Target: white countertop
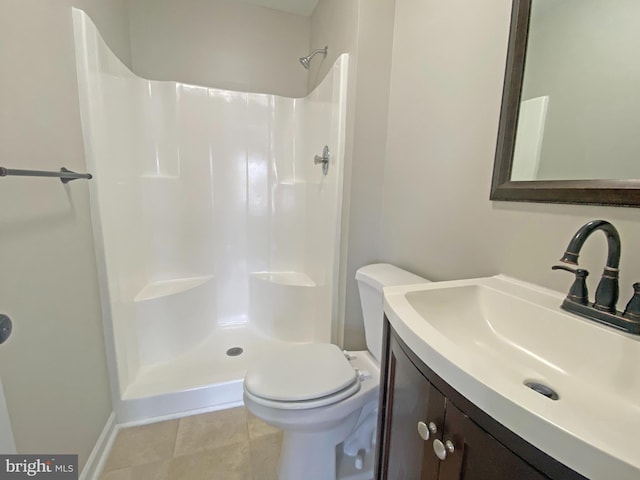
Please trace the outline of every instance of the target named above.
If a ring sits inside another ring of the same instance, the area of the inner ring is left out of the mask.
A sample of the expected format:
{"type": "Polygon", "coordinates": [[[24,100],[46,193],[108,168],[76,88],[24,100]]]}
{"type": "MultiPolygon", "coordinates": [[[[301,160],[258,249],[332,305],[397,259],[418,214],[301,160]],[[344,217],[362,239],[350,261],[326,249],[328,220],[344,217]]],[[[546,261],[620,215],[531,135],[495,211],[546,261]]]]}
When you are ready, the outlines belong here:
{"type": "Polygon", "coordinates": [[[384,310],[391,324],[400,337],[421,360],[459,392],[496,420],[530,443],[567,466],[593,480],[640,480],[640,339],[562,311],[559,306],[566,295],[501,275],[486,278],[384,288],[384,310]],[[538,379],[551,384],[560,394],[559,401],[553,401],[525,387],[523,380],[538,379]]]}

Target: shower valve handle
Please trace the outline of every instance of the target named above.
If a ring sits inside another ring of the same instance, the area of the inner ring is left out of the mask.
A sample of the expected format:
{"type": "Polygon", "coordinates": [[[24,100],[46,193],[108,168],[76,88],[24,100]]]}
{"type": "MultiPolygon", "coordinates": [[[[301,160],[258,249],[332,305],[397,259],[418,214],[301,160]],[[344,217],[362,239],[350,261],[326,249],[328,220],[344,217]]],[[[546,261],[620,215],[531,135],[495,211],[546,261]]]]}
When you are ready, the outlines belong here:
{"type": "Polygon", "coordinates": [[[321,164],[322,166],[323,175],[327,175],[328,173],[329,162],[330,154],[328,146],[325,145],[322,152],[322,156],[315,155],[314,160],[315,165],[321,164]]]}

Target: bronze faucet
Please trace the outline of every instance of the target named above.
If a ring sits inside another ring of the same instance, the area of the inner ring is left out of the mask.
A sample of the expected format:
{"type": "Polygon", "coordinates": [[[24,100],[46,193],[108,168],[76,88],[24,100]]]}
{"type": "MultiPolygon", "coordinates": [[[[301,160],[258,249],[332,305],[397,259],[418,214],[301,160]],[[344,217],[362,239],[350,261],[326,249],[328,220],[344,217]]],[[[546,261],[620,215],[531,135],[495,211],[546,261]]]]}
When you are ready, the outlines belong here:
{"type": "Polygon", "coordinates": [[[590,305],[586,283],[587,271],[583,269],[575,269],[558,265],[551,268],[565,270],[574,273],[576,277],[574,283],[571,288],[561,307],[568,311],[631,333],[640,335],[640,283],[634,284],[634,294],[623,313],[617,311],[616,306],[619,293],[618,279],[621,244],[619,234],[612,224],[603,220],[593,220],[580,228],[572,238],[560,262],[578,266],[579,253],[586,239],[595,231],[602,230],[606,235],[608,247],[607,262],[595,294],[595,302],[590,305]]]}

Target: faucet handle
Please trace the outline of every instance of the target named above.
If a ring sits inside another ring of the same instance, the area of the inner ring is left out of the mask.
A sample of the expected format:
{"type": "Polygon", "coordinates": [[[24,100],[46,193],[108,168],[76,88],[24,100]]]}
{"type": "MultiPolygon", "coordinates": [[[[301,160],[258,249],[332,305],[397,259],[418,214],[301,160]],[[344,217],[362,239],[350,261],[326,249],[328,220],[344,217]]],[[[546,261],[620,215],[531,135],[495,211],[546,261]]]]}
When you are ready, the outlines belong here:
{"type": "Polygon", "coordinates": [[[628,303],[623,313],[623,317],[628,318],[634,320],[640,321],[640,283],[634,283],[633,285],[634,293],[631,299],[628,303]]]}
{"type": "Polygon", "coordinates": [[[588,270],[577,268],[579,269],[574,269],[561,265],[553,265],[551,270],[564,270],[574,274],[575,276],[575,280],[569,291],[567,298],[569,301],[583,305],[588,305],[589,302],[588,297],[588,290],[586,284],[586,278],[589,274],[588,270]]]}

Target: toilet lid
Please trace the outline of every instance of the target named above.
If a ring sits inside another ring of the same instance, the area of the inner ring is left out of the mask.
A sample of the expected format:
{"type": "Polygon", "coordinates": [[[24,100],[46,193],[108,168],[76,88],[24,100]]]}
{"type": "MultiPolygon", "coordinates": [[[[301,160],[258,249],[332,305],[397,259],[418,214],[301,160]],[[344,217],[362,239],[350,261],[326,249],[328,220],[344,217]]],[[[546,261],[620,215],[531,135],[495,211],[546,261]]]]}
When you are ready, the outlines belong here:
{"type": "Polygon", "coordinates": [[[328,396],[344,390],[358,382],[357,373],[337,346],[330,344],[303,344],[284,347],[262,358],[247,371],[244,384],[247,391],[254,396],[269,400],[283,402],[293,402],[306,401],[328,396]]]}

